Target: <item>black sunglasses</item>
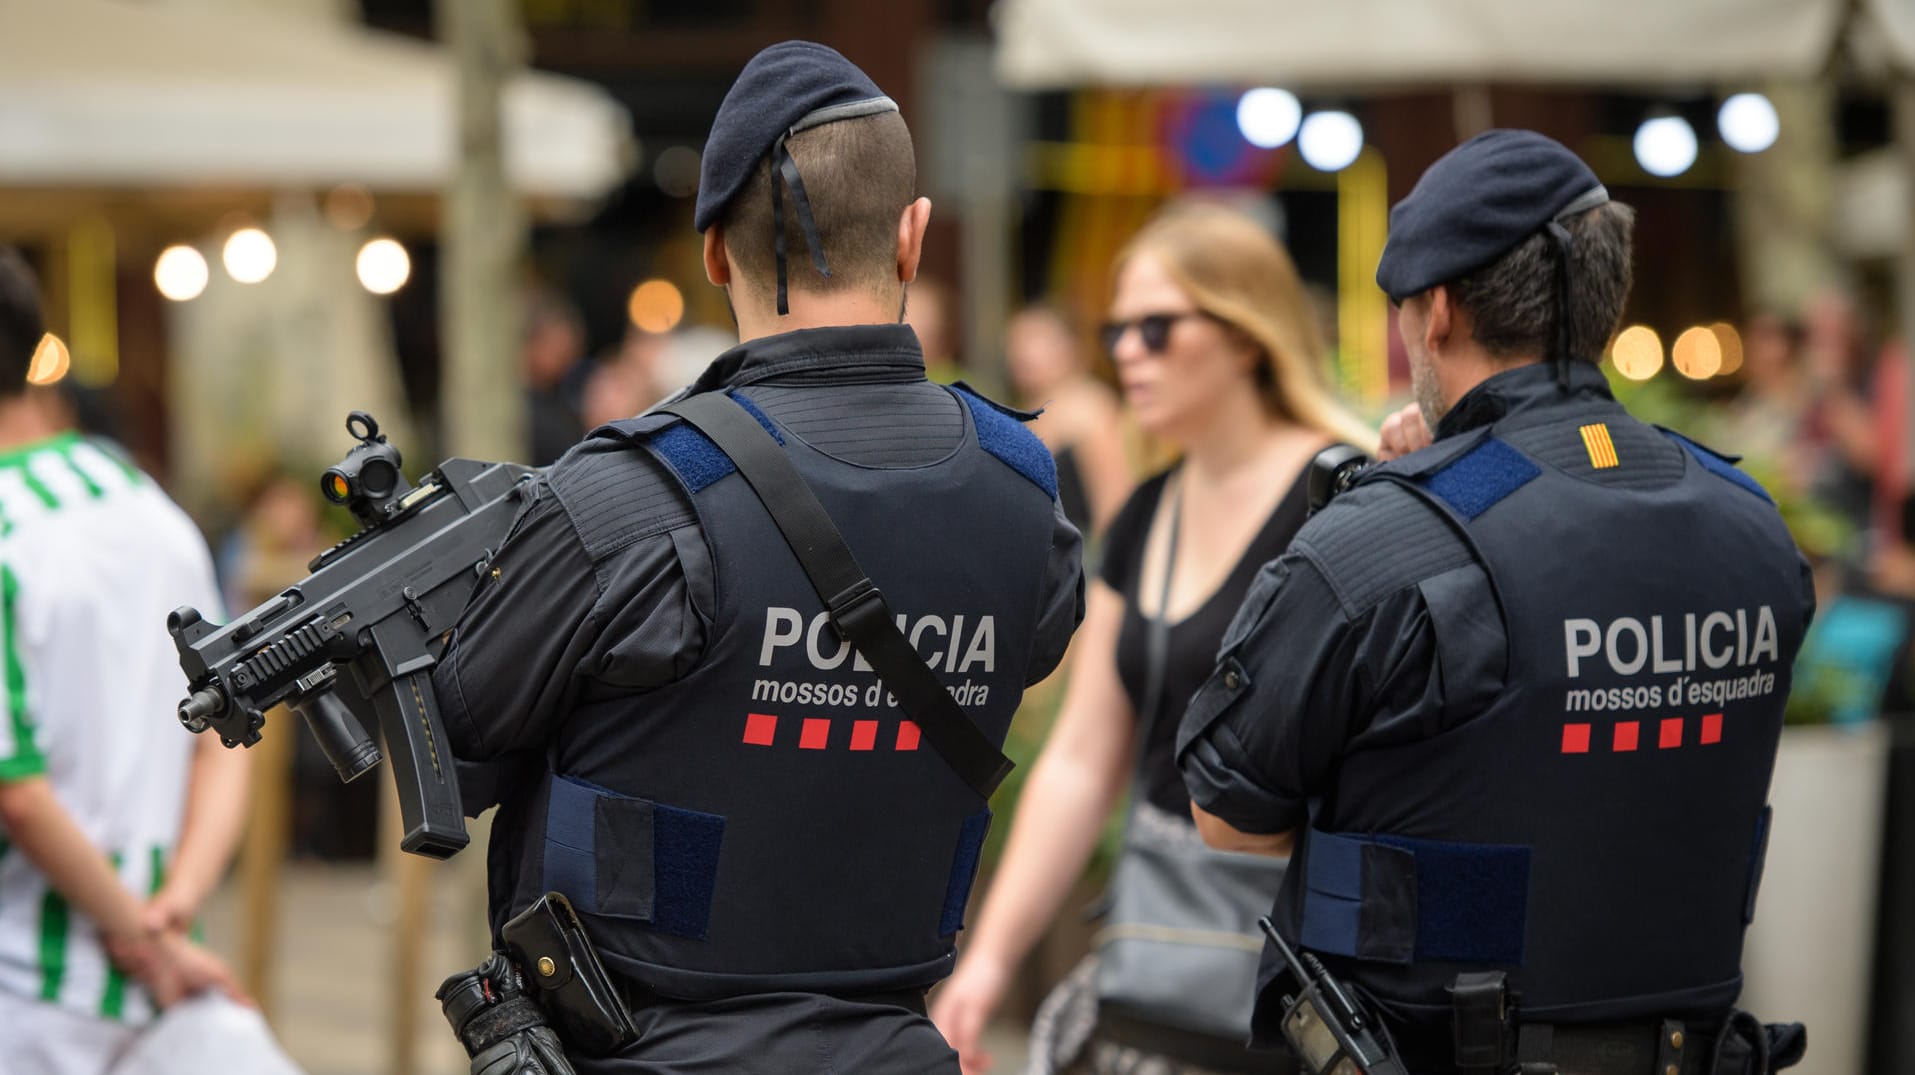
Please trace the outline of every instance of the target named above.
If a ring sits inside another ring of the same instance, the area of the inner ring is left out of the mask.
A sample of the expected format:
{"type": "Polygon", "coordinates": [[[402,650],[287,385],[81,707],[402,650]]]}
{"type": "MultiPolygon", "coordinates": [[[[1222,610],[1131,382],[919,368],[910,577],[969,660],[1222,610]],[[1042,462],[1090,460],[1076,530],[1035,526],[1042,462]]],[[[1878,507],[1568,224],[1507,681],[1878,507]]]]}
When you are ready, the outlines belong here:
{"type": "Polygon", "coordinates": [[[1117,345],[1131,327],[1136,327],[1147,352],[1154,355],[1162,353],[1167,345],[1172,326],[1178,321],[1190,318],[1217,319],[1204,310],[1172,313],[1155,313],[1129,320],[1114,320],[1105,322],[1100,328],[1100,340],[1106,353],[1114,358],[1117,345]]]}

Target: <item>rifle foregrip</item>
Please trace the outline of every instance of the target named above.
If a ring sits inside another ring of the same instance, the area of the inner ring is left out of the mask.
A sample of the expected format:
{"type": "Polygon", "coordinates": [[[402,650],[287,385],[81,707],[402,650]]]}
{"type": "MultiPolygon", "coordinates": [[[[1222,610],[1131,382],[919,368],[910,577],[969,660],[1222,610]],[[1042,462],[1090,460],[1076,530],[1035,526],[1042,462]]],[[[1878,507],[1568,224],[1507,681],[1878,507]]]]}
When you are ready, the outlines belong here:
{"type": "Polygon", "coordinates": [[[429,657],[396,672],[387,685],[374,694],[373,700],[385,741],[387,758],[393,763],[405,833],[401,842],[402,850],[441,859],[449,857],[468,844],[454,760],[443,726],[431,681],[429,657]]]}

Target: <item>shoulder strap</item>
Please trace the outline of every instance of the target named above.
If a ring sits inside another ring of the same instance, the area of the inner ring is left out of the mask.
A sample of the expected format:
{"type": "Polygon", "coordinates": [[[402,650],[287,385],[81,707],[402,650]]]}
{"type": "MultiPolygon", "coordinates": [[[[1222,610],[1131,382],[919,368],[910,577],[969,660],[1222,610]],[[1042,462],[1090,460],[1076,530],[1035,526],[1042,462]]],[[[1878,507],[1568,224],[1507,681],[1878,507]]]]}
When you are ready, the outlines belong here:
{"type": "Polygon", "coordinates": [[[726,393],[711,391],[658,408],[680,417],[706,435],[729,457],[757,495],[795,555],[838,630],[885,681],[930,744],[974,791],[987,800],[1014,765],[970,720],[898,628],[893,613],[882,594],[857,563],[845,540],[801,474],[763,425],[726,393]]]}

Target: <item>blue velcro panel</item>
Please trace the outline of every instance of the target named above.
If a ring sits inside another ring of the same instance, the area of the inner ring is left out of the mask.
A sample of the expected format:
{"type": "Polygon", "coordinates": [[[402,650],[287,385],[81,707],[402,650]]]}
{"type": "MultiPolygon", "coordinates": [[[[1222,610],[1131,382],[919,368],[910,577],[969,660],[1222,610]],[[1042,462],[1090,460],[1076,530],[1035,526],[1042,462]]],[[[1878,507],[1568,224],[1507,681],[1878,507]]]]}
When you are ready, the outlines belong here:
{"type": "MultiPolygon", "coordinates": [[[[688,422],[680,420],[661,431],[649,436],[646,443],[653,451],[667,462],[691,494],[696,493],[735,471],[735,464],[715,443],[688,422]]],[[[766,431],[781,445],[785,443],[782,434],[767,416],[753,403],[741,395],[732,395],[733,399],[755,418],[766,431]]]]}
{"type": "Polygon", "coordinates": [[[1395,947],[1391,939],[1364,936],[1365,923],[1380,923],[1389,918],[1375,909],[1366,917],[1366,883],[1373,901],[1391,879],[1364,877],[1365,845],[1377,844],[1414,855],[1415,887],[1414,960],[1519,966],[1523,958],[1531,851],[1527,846],[1454,843],[1383,836],[1371,838],[1310,831],[1305,850],[1305,894],[1301,938],[1306,947],[1330,954],[1373,959],[1395,947]]]}
{"type": "MultiPolygon", "coordinates": [[[[707,938],[725,822],[724,817],[653,802],[652,927],[663,932],[702,940],[707,938]]],[[[564,892],[580,911],[599,914],[595,853],[597,802],[600,797],[628,798],[574,777],[556,776],[552,780],[547,819],[544,867],[546,888],[564,892]]]]}
{"type": "Polygon", "coordinates": [[[760,424],[774,439],[781,446],[785,443],[782,433],[773,423],[758,407],[742,394],[733,394],[732,398],[754,417],[760,424]]]}
{"type": "Polygon", "coordinates": [[[1472,520],[1541,474],[1540,467],[1501,439],[1489,438],[1423,480],[1423,486],[1467,520],[1472,520]]]}
{"type": "Polygon", "coordinates": [[[949,879],[938,931],[939,936],[951,936],[963,928],[965,911],[981,858],[981,852],[992,818],[992,813],[987,809],[966,819],[963,823],[949,879]]]}
{"type": "Polygon", "coordinates": [[[670,466],[690,493],[694,494],[735,471],[735,464],[708,437],[688,423],[681,421],[654,435],[647,440],[648,447],[670,466]]]}
{"type": "Polygon", "coordinates": [[[1022,422],[998,409],[986,400],[960,388],[955,392],[970,409],[981,446],[1055,499],[1058,494],[1055,460],[1041,440],[1027,429],[1022,422]]]}
{"type": "Polygon", "coordinates": [[[1707,470],[1738,485],[1769,502],[1774,502],[1762,485],[1727,459],[1687,438],[1668,430],[1664,430],[1707,470]]]}
{"type": "Polygon", "coordinates": [[[1359,951],[1362,896],[1361,850],[1365,840],[1320,832],[1313,829],[1308,835],[1304,861],[1306,890],[1300,939],[1306,948],[1330,954],[1353,956],[1359,951]]]}
{"type": "Polygon", "coordinates": [[[699,940],[707,939],[725,822],[722,816],[668,806],[661,803],[654,805],[655,905],[652,925],[660,931],[699,940]]]}
{"type": "Polygon", "coordinates": [[[1384,836],[1377,842],[1412,852],[1416,856],[1417,884],[1415,960],[1520,966],[1523,959],[1531,852],[1528,846],[1453,843],[1384,836]]]}
{"type": "Polygon", "coordinates": [[[590,787],[562,776],[555,776],[551,782],[544,847],[544,888],[564,893],[578,909],[590,913],[597,912],[594,808],[597,792],[590,787]]]}

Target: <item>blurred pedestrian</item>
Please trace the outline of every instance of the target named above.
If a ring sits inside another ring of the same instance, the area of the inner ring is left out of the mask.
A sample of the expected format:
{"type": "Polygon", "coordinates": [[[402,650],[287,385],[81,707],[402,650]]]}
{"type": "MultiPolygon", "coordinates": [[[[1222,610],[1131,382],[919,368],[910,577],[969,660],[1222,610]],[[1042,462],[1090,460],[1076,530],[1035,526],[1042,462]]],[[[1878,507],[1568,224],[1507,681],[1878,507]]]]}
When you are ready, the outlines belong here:
{"type": "Polygon", "coordinates": [[[193,523],[114,448],[79,436],[60,423],[63,405],[26,385],[26,371],[44,332],[37,290],[26,264],[11,250],[0,249],[0,591],[0,661],[4,661],[7,712],[0,716],[0,1068],[37,1074],[102,1073],[160,1009],[205,990],[239,993],[225,965],[187,938],[187,931],[222,874],[245,821],[247,756],[181,733],[173,714],[186,683],[161,625],[174,607],[220,605],[206,546],[193,523]]]}
{"type": "MultiPolygon", "coordinates": [[[[1801,1058],[1802,1026],[1764,1026],[1736,1008],[1744,931],[1754,910],[1770,821],[1766,803],[1795,656],[1815,603],[1808,569],[1768,494],[1726,457],[1633,418],[1612,396],[1598,361],[1623,312],[1630,282],[1632,216],[1569,149],[1533,131],[1491,130],[1438,159],[1394,210],[1376,281],[1399,308],[1418,409],[1407,417],[1435,441],[1368,471],[1309,520],[1286,552],[1259,574],[1209,677],[1184,714],[1177,753],[1199,828],[1214,847],[1296,857],[1271,918],[1286,943],[1317,958],[1367,1010],[1366,1024],[1410,1072],[1765,1073],[1801,1058]]],[[[1256,1040],[1323,1053],[1291,1019],[1299,986],[1273,949],[1258,982],[1256,1040]]]]}
{"type": "Polygon", "coordinates": [[[220,546],[218,566],[226,608],[250,609],[307,575],[309,562],[328,545],[321,529],[319,492],[313,482],[277,465],[259,481],[246,499],[239,521],[220,546]]]}
{"type": "MultiPolygon", "coordinates": [[[[1322,349],[1311,307],[1287,253],[1252,220],[1222,207],[1183,207],[1155,217],[1120,254],[1105,338],[1131,415],[1140,428],[1180,452],[1178,462],[1140,485],[1113,520],[1078,639],[1062,709],[1020,798],[1008,845],[954,976],[936,999],[933,1016],[973,1073],[990,1068],[980,1038],[1023,958],[1057,912],[1127,786],[1133,802],[1125,855],[1116,867],[1119,905],[1127,872],[1143,853],[1200,846],[1190,821],[1190,802],[1172,760],[1177,714],[1212,666],[1219,642],[1259,566],[1281,553],[1306,516],[1306,466],[1323,447],[1339,439],[1367,445],[1372,438],[1330,395],[1321,375],[1322,349]]],[[[1271,1059],[1246,1052],[1248,994],[1230,999],[1244,1021],[1208,1034],[1180,1030],[1167,1011],[1116,1010],[1096,963],[1086,963],[1047,1003],[1032,1043],[1034,1071],[1270,1071],[1271,1059]]],[[[1255,894],[1228,908],[1230,943],[1188,956],[1210,981],[1176,978],[1172,963],[1143,960],[1142,973],[1198,996],[1217,982],[1236,981],[1225,990],[1247,991],[1254,970],[1255,920],[1274,896],[1281,870],[1254,872],[1255,894]]],[[[1205,889],[1214,876],[1183,877],[1189,888],[1205,889]]]]}
{"type": "Polygon", "coordinates": [[[1874,343],[1852,298],[1840,290],[1828,290],[1813,296],[1805,308],[1803,343],[1806,402],[1803,438],[1791,448],[1805,470],[1804,487],[1820,502],[1839,513],[1858,533],[1881,521],[1889,531],[1899,526],[1899,487],[1881,501],[1890,512],[1874,520],[1877,487],[1891,468],[1891,460],[1902,453],[1900,426],[1884,429],[1881,407],[1888,403],[1899,413],[1905,406],[1905,398],[1885,399],[1882,392],[1902,388],[1904,381],[1892,360],[1878,361],[1874,343]]]}
{"type": "Polygon", "coordinates": [[[1056,459],[1060,500],[1068,517],[1087,538],[1100,534],[1135,485],[1124,442],[1124,420],[1116,391],[1092,374],[1079,346],[1077,333],[1067,318],[1054,307],[1039,305],[1025,308],[1011,318],[1006,335],[1006,369],[1021,406],[1043,412],[1029,427],[1043,440],[1056,459]]]}
{"type": "Polygon", "coordinates": [[[580,408],[583,429],[588,431],[606,423],[638,415],[669,394],[663,367],[667,359],[668,336],[629,326],[618,347],[598,359],[585,379],[580,408]]]}
{"type": "Polygon", "coordinates": [[[537,467],[552,463],[579,439],[584,431],[580,416],[580,398],[584,373],[580,367],[585,351],[585,326],[577,309],[567,300],[553,291],[538,289],[527,300],[521,347],[521,365],[526,405],[528,460],[537,467]]]}

